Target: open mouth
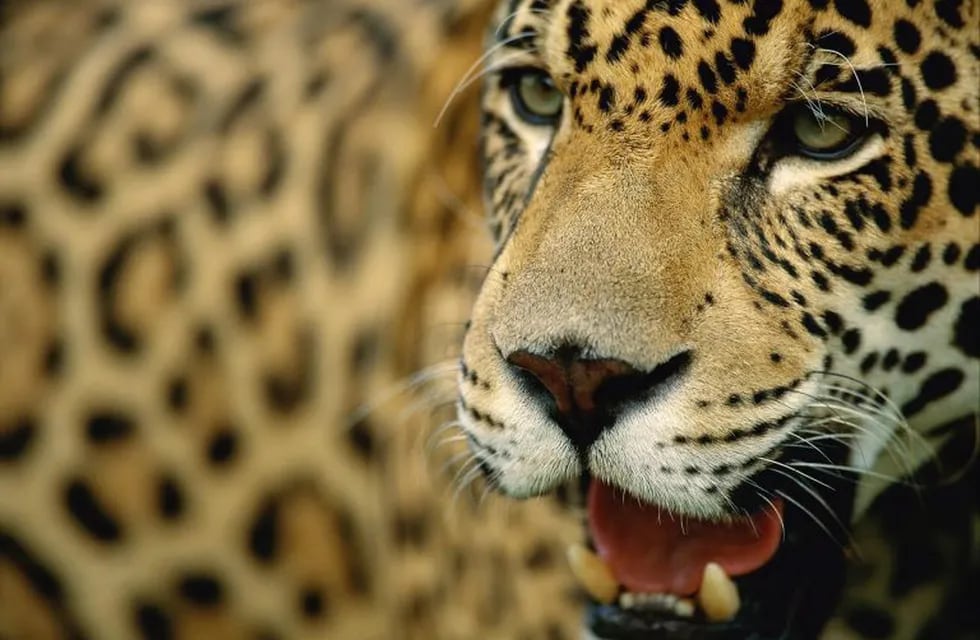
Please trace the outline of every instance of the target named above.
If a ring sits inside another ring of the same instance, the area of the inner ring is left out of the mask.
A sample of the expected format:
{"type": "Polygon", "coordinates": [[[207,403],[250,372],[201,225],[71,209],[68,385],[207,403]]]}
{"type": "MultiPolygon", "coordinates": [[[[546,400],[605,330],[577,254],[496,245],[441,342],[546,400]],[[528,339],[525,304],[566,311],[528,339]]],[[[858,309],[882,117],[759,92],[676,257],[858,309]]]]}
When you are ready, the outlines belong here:
{"type": "MultiPolygon", "coordinates": [[[[568,552],[571,569],[591,600],[586,621],[592,636],[603,640],[742,640],[815,639],[838,600],[843,579],[845,553],[840,539],[830,534],[804,501],[787,493],[788,502],[777,498],[744,515],[716,522],[682,517],[642,502],[620,489],[596,480],[587,480],[588,546],[573,546],[568,552]]],[[[839,513],[845,513],[851,491],[841,485],[827,495],[838,504],[823,502],[839,513]]]]}

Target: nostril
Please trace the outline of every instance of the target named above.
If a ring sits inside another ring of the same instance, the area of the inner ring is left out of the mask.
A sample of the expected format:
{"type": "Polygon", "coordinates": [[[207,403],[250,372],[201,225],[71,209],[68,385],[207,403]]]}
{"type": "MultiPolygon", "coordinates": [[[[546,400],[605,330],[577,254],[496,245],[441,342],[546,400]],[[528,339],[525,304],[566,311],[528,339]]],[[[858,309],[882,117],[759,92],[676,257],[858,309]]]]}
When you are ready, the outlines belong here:
{"type": "Polygon", "coordinates": [[[540,378],[528,369],[515,365],[512,370],[514,374],[521,384],[521,391],[527,396],[534,398],[536,402],[543,406],[550,418],[557,420],[559,415],[558,404],[554,393],[542,382],[540,378]]]}
{"type": "Polygon", "coordinates": [[[613,377],[606,380],[595,390],[595,405],[613,409],[617,409],[628,403],[646,400],[672,380],[681,375],[688,369],[692,360],[692,354],[690,350],[677,354],[648,372],[643,373],[637,372],[633,374],[613,377]]]}
{"type": "Polygon", "coordinates": [[[690,351],[681,352],[648,372],[640,371],[624,361],[612,359],[583,359],[578,357],[579,351],[567,348],[546,356],[518,350],[506,358],[515,369],[515,374],[524,383],[525,391],[543,405],[549,414],[569,436],[580,450],[587,449],[603,431],[614,423],[616,415],[627,404],[644,400],[672,379],[684,373],[693,358],[690,351]]]}
{"type": "Polygon", "coordinates": [[[539,386],[544,388],[554,401],[560,414],[579,412],[590,413],[596,409],[596,392],[600,387],[616,378],[631,377],[639,373],[628,364],[619,360],[607,359],[586,360],[562,352],[550,357],[543,356],[524,351],[518,351],[508,356],[508,362],[529,374],[536,380],[539,386]]]}

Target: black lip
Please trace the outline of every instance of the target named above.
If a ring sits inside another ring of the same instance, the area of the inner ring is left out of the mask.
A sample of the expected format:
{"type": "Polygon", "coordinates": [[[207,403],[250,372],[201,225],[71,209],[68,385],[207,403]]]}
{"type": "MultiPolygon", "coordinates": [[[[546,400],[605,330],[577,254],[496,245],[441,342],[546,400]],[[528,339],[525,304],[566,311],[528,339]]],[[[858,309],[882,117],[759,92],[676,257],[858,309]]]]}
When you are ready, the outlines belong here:
{"type": "MultiPolygon", "coordinates": [[[[855,483],[853,476],[843,474],[821,478],[830,486],[819,491],[821,503],[810,493],[779,482],[779,475],[770,478],[764,470],[752,480],[754,486],[775,487],[791,499],[786,502],[783,515],[785,536],[774,557],[765,565],[753,573],[736,578],[742,605],[736,618],[728,623],[712,623],[696,618],[689,620],[659,617],[655,614],[627,611],[613,605],[593,605],[589,607],[586,622],[593,634],[605,640],[815,640],[835,608],[842,592],[845,570],[844,546],[848,532],[827,524],[835,519],[846,523],[853,505],[855,483]],[[822,515],[820,524],[813,517],[822,515]]],[[[846,451],[825,448],[819,456],[842,461],[846,451]]]]}
{"type": "Polygon", "coordinates": [[[757,637],[761,640],[762,636],[752,636],[748,630],[736,623],[712,624],[703,622],[674,619],[659,619],[655,617],[626,611],[616,606],[591,604],[587,611],[587,626],[599,638],[606,640],[744,640],[750,637],[757,637]]]}

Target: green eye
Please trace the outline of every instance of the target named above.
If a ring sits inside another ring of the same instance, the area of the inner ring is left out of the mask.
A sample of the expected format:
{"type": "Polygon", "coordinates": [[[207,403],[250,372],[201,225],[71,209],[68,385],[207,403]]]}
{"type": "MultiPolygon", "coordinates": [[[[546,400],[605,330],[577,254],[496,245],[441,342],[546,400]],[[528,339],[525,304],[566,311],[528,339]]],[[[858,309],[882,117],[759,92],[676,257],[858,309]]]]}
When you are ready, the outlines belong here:
{"type": "Polygon", "coordinates": [[[556,87],[548,74],[538,69],[525,68],[514,70],[503,79],[509,86],[511,100],[518,116],[530,123],[542,125],[553,125],[561,113],[564,103],[564,96],[556,87]]]}
{"type": "Polygon", "coordinates": [[[843,158],[855,151],[868,132],[863,120],[842,111],[825,109],[822,113],[815,113],[806,105],[800,105],[791,115],[790,126],[797,153],[814,159],[831,160],[843,158]]]}

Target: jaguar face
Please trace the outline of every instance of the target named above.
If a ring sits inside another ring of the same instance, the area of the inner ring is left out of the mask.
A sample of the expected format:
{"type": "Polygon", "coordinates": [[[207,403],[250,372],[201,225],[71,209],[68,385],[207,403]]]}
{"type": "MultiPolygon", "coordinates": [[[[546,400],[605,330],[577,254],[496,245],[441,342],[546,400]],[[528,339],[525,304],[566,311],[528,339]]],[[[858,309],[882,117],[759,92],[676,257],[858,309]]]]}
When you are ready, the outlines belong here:
{"type": "Polygon", "coordinates": [[[978,318],[976,196],[968,182],[978,173],[965,142],[944,142],[923,128],[919,111],[977,143],[976,59],[968,57],[966,33],[956,35],[931,7],[805,2],[747,3],[562,0],[505,3],[490,34],[483,108],[486,208],[498,248],[465,337],[459,396],[460,421],[489,482],[514,498],[540,495],[571,481],[587,486],[589,550],[574,551],[575,567],[596,602],[588,621],[599,638],[803,638],[816,636],[839,597],[849,525],[886,484],[920,466],[943,440],[943,425],[977,410],[977,340],[966,327],[978,318]],[[912,26],[920,42],[913,48],[900,33],[912,26]]]}

